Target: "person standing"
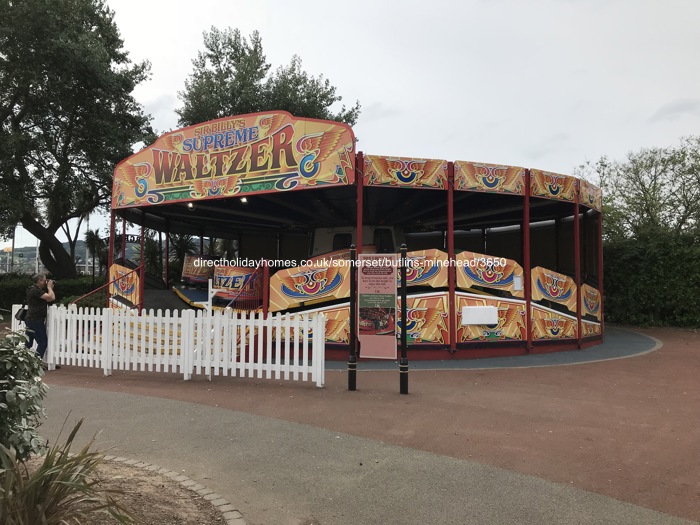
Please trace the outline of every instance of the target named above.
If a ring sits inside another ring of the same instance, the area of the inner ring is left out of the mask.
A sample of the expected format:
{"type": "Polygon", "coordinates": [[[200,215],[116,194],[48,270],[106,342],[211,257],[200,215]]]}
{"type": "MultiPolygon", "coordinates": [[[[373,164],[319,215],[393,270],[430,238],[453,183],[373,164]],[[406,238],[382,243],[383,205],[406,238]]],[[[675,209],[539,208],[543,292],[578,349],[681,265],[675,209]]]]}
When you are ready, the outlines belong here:
{"type": "Polygon", "coordinates": [[[54,284],[54,280],[47,280],[45,275],[41,274],[36,274],[32,276],[33,285],[28,288],[26,296],[27,312],[25,320],[28,339],[27,348],[32,348],[34,341],[38,342],[36,351],[39,357],[43,359],[47,349],[48,341],[46,323],[48,304],[55,301],[54,284]]]}

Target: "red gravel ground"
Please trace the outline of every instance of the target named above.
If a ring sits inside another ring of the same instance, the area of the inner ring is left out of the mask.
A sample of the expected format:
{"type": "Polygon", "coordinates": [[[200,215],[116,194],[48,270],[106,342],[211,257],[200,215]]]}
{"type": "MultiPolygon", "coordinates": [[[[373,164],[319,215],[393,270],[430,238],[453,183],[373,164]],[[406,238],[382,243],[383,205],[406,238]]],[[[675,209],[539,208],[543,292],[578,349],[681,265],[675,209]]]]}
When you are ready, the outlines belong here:
{"type": "Polygon", "coordinates": [[[397,372],[358,372],[358,392],[347,392],[347,373],[326,371],[326,386],[322,391],[306,383],[285,383],[264,380],[214,377],[212,383],[200,378],[185,383],[178,375],[114,371],[112,378],[102,378],[101,371],[66,367],[47,375],[47,384],[79,386],[175,399],[283,419],[492,465],[574,486],[662,512],[696,520],[700,519],[700,335],[694,331],[654,329],[639,331],[663,341],[661,350],[632,358],[572,366],[521,369],[410,371],[410,395],[398,395],[399,376],[397,372]]]}

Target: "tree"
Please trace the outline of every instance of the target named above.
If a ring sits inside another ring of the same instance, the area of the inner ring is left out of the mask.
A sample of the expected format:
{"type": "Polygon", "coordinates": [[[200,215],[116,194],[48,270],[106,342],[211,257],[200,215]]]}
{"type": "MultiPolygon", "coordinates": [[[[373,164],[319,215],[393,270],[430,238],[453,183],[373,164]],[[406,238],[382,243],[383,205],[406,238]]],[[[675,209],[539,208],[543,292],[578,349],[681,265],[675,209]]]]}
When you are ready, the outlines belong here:
{"type": "Polygon", "coordinates": [[[98,229],[85,231],[84,238],[86,246],[92,257],[92,266],[93,286],[95,281],[95,258],[99,261],[100,266],[99,271],[100,275],[102,272],[102,263],[101,261],[105,251],[107,250],[106,244],[100,236],[98,229]]]}
{"type": "Polygon", "coordinates": [[[163,272],[163,263],[162,248],[161,244],[156,237],[157,232],[152,230],[146,229],[144,232],[144,255],[142,259],[141,254],[141,249],[140,245],[134,246],[134,253],[139,264],[144,264],[146,272],[156,276],[161,277],[163,272]]]}
{"type": "Polygon", "coordinates": [[[619,323],[685,326],[697,326],[700,318],[700,184],[700,137],[682,138],[679,146],[663,148],[650,148],[630,153],[624,161],[611,161],[605,157],[581,167],[579,173],[596,175],[603,191],[604,258],[606,320],[619,323]]]}
{"type": "Polygon", "coordinates": [[[579,173],[594,173],[600,182],[604,200],[604,220],[606,239],[639,238],[649,236],[698,231],[700,216],[700,137],[682,138],[679,147],[651,148],[629,153],[625,162],[610,161],[607,157],[581,167],[579,173]]]}
{"type": "Polygon", "coordinates": [[[184,105],[176,111],[179,116],[179,125],[186,126],[222,117],[271,110],[285,110],[296,116],[339,121],[352,125],[356,123],[360,110],[359,102],[347,110],[344,104],[338,112],[332,112],[331,107],[342,100],[328,79],[311,77],[301,69],[301,58],[295,55],[288,66],[278,68],[274,74],[268,75],[270,68],[263,53],[262,42],[258,32],[253,32],[249,41],[236,29],[229,28],[223,31],[212,27],[211,32],[204,32],[204,48],[193,62],[194,70],[185,83],[185,90],[178,94],[184,105]]]}
{"type": "MultiPolygon", "coordinates": [[[[170,275],[175,276],[179,279],[184,265],[185,255],[198,253],[198,247],[193,236],[186,234],[170,234],[169,271],[170,275]]],[[[169,278],[173,281],[173,276],[169,278]]]]}
{"type": "Polygon", "coordinates": [[[0,0],[0,125],[0,235],[8,233],[18,223],[40,240],[40,260],[55,277],[70,278],[76,275],[74,253],[69,254],[55,236],[61,228],[68,237],[72,253],[79,233],[69,231],[68,222],[110,202],[113,170],[117,162],[131,154],[132,145],[140,141],[148,131],[148,119],[132,95],[135,86],[148,77],[149,63],[131,64],[112,15],[103,0],[0,0]]]}

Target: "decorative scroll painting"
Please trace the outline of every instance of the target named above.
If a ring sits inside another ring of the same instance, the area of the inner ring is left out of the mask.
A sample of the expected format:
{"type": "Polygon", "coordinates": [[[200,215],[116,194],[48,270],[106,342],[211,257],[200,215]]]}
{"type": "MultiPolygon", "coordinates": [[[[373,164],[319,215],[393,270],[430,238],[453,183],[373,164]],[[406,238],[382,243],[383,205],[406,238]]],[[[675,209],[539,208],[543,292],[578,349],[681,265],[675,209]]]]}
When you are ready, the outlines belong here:
{"type": "Polygon", "coordinates": [[[535,169],[531,169],[531,196],[573,202],[576,197],[576,184],[578,179],[574,177],[535,169]]]}
{"type": "Polygon", "coordinates": [[[492,306],[498,308],[498,323],[494,325],[461,325],[458,317],[457,342],[470,342],[474,341],[483,342],[519,341],[526,340],[526,304],[520,301],[506,300],[500,298],[458,293],[456,297],[458,315],[461,315],[463,306],[492,306]]]}
{"type": "Polygon", "coordinates": [[[577,322],[576,318],[538,305],[532,304],[532,334],[533,340],[552,340],[577,338],[577,322]]]}
{"type": "Polygon", "coordinates": [[[386,157],[367,155],[364,162],[365,185],[383,185],[397,187],[405,187],[443,189],[447,189],[447,161],[443,160],[405,158],[401,157],[386,157]]]}
{"type": "MultiPolygon", "coordinates": [[[[449,344],[449,320],[448,293],[437,293],[407,297],[407,345],[426,343],[433,344],[449,344]]],[[[398,322],[397,333],[400,334],[402,324],[401,315],[401,299],[398,298],[398,322]]]]}
{"type": "Polygon", "coordinates": [[[456,264],[457,288],[468,289],[474,286],[497,289],[509,292],[515,297],[524,298],[523,281],[523,268],[513,260],[464,251],[456,255],[455,260],[456,264]]]}
{"type": "Polygon", "coordinates": [[[262,273],[260,269],[243,267],[219,266],[214,269],[213,288],[217,289],[216,296],[228,300],[249,300],[262,298],[262,273]]]}
{"type": "Polygon", "coordinates": [[[326,342],[340,344],[349,344],[350,323],[349,314],[349,303],[343,303],[343,304],[315,309],[304,312],[305,315],[313,316],[316,313],[322,313],[326,318],[326,342]]]}
{"type": "Polygon", "coordinates": [[[602,189],[584,180],[580,180],[580,184],[579,203],[592,209],[600,211],[602,208],[602,189]]]}
{"type": "MultiPolygon", "coordinates": [[[[448,286],[448,257],[446,253],[436,249],[428,249],[419,251],[409,252],[406,257],[407,261],[407,266],[406,273],[408,286],[429,286],[437,288],[448,286]]],[[[401,285],[400,269],[397,273],[397,287],[401,285]]]]}
{"type": "Polygon", "coordinates": [[[278,111],[223,118],[166,133],[152,145],[122,161],[115,169],[111,208],[124,208],[203,199],[224,198],[239,195],[282,192],[329,185],[354,183],[355,139],[351,128],[345,124],[310,119],[296,118],[286,112],[278,111]]]}
{"type": "Polygon", "coordinates": [[[472,191],[523,195],[525,188],[525,169],[520,167],[461,161],[456,161],[454,165],[455,175],[455,189],[462,191],[472,191]]]}
{"type": "Polygon", "coordinates": [[[326,265],[315,265],[307,267],[296,267],[278,271],[270,280],[270,306],[269,310],[273,312],[296,307],[305,304],[312,304],[319,301],[349,297],[350,290],[349,277],[349,266],[345,264],[340,265],[328,264],[326,265]]]}
{"type": "Polygon", "coordinates": [[[547,269],[540,267],[536,267],[531,270],[532,299],[536,301],[547,300],[555,302],[564,305],[572,312],[576,312],[576,303],[577,299],[576,294],[577,287],[573,279],[563,274],[547,269]]]}
{"type": "Polygon", "coordinates": [[[599,336],[601,335],[601,324],[584,320],[582,322],[582,338],[588,337],[599,336]]]}
{"type": "Polygon", "coordinates": [[[127,267],[116,264],[112,264],[109,270],[109,281],[110,279],[109,292],[111,296],[119,296],[127,300],[133,305],[140,304],[140,299],[139,278],[138,271],[127,267]]]}
{"type": "Polygon", "coordinates": [[[596,289],[586,284],[581,285],[582,305],[582,315],[589,315],[593,316],[600,321],[601,317],[601,299],[600,292],[596,289]]]}

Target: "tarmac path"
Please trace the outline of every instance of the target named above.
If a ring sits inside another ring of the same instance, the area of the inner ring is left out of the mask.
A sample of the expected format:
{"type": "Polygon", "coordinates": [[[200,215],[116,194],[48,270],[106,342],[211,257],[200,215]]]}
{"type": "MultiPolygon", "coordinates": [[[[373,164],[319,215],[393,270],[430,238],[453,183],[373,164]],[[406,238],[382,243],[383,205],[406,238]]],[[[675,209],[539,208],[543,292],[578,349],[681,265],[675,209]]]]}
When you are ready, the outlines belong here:
{"type": "MultiPolygon", "coordinates": [[[[537,368],[411,370],[409,396],[398,395],[398,371],[359,371],[357,392],[348,392],[346,372],[327,370],[325,389],[316,389],[312,384],[220,377],[185,382],[179,375],[115,371],[112,377],[102,377],[101,371],[65,366],[45,377],[52,389],[45,403],[49,417],[40,431],[54,439],[64,420],[85,419],[84,440],[100,429],[99,446],[115,455],[126,456],[177,470],[218,492],[240,510],[249,525],[352,524],[636,524],[689,523],[700,518],[700,338],[694,331],[652,330],[643,332],[663,341],[661,348],[627,359],[537,368]]],[[[625,344],[624,334],[612,329],[609,333],[618,346],[625,344]]]]}

